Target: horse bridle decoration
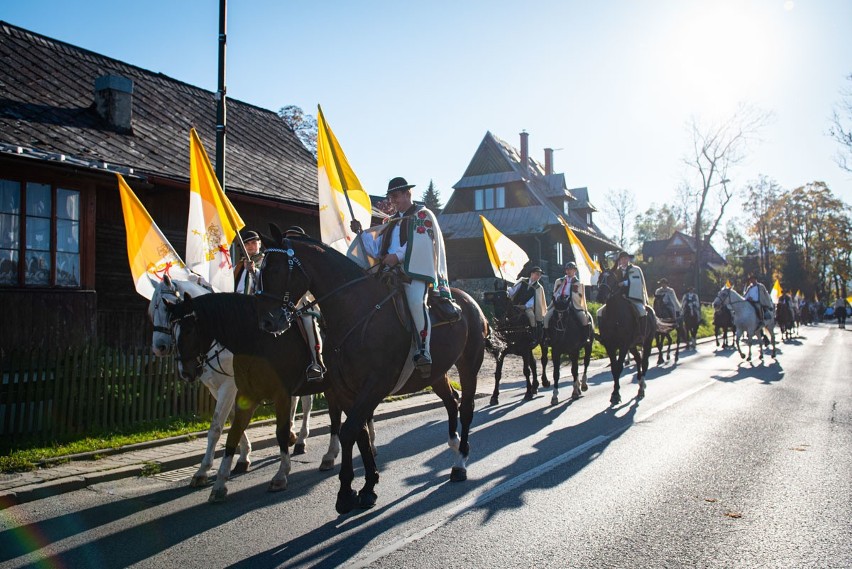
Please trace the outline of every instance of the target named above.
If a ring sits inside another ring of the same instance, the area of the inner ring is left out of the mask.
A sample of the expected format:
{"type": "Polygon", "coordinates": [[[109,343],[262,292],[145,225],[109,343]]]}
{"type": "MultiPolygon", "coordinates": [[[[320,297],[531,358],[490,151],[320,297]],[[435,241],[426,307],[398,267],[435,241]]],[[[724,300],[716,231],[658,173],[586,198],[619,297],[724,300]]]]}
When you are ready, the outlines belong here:
{"type": "MultiPolygon", "coordinates": [[[[195,366],[200,369],[207,365],[221,375],[232,376],[224,371],[220,356],[227,349],[214,339],[206,350],[201,350],[195,359],[195,366]],[[211,356],[207,357],[207,354],[217,345],[219,346],[211,356]],[[218,369],[213,363],[215,359],[218,369]]],[[[155,326],[155,330],[167,333],[172,337],[175,351],[181,360],[177,344],[177,337],[176,328],[182,321],[190,319],[197,320],[196,312],[192,311],[182,316],[174,318],[169,316],[170,327],[168,328],[155,326]]]]}

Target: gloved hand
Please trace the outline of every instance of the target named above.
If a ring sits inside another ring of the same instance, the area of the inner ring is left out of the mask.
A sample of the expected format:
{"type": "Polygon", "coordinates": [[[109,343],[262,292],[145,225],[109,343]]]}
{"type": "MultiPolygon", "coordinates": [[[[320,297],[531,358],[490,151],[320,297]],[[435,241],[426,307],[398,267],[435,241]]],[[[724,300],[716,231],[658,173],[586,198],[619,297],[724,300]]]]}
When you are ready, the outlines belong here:
{"type": "Polygon", "coordinates": [[[353,219],[350,223],[350,229],[355,233],[360,233],[362,232],[362,228],[361,224],[357,219],[353,219]]]}

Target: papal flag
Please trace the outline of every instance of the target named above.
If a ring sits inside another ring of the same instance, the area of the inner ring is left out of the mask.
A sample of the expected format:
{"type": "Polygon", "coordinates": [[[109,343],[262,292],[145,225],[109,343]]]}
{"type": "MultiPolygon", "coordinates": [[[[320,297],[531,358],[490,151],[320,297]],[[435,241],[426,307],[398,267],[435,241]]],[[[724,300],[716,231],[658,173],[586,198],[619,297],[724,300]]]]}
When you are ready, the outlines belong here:
{"type": "Polygon", "coordinates": [[[482,224],[485,244],[494,275],[505,280],[514,281],[523,268],[529,261],[527,254],[514,242],[499,231],[484,216],[479,215],[482,224]]]}
{"type": "Polygon", "coordinates": [[[574,233],[564,218],[560,216],[560,220],[566,231],[571,249],[578,268],[578,277],[581,283],[588,286],[596,285],[598,278],[601,273],[601,267],[589,255],[581,242],[574,233]]]}
{"type": "Polygon", "coordinates": [[[773,303],[777,304],[779,300],[783,293],[780,283],[778,279],[776,279],[770,293],[770,297],[773,303]]]}
{"type": "Polygon", "coordinates": [[[190,193],[189,214],[187,230],[186,261],[189,269],[199,274],[218,292],[234,292],[233,267],[230,251],[230,246],[239,230],[243,228],[245,224],[223,191],[195,128],[190,130],[190,193]]]}
{"type": "Polygon", "coordinates": [[[725,288],[731,289],[733,285],[729,279],[726,279],[725,288]]]}
{"type": "Polygon", "coordinates": [[[174,279],[189,280],[190,275],[172,246],[154,222],[145,208],[120,174],[117,174],[126,233],[127,250],[130,267],[136,290],[142,296],[150,300],[153,296],[156,285],[167,275],[174,279]]]}
{"type": "Polygon", "coordinates": [[[322,241],[342,253],[346,253],[356,236],[350,229],[350,223],[354,219],[360,222],[362,228],[367,229],[371,224],[371,201],[351,167],[339,143],[326,122],[321,108],[318,104],[317,160],[320,231],[322,241]]]}

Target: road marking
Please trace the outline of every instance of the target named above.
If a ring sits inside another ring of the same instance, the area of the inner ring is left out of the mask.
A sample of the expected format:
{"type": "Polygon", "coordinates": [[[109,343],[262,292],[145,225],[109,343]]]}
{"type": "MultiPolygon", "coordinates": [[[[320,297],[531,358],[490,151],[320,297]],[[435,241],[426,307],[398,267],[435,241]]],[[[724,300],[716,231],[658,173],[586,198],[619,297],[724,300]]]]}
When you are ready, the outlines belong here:
{"type": "Polygon", "coordinates": [[[634,424],[648,420],[655,415],[712,385],[717,385],[718,381],[710,380],[688,391],[678,395],[638,416],[634,423],[619,428],[606,435],[599,435],[532,469],[500,484],[478,496],[467,500],[449,509],[441,519],[422,529],[400,538],[364,557],[353,559],[347,567],[356,568],[363,568],[396,551],[407,545],[427,536],[453,519],[475,508],[483,506],[517,488],[565,464],[598,446],[617,437],[634,424]]]}

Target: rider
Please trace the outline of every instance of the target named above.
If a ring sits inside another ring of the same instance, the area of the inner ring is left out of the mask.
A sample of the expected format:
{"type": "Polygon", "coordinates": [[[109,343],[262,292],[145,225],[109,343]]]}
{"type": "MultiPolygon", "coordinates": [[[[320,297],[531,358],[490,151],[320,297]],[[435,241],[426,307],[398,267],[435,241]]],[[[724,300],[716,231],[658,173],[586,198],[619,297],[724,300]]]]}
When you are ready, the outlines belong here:
{"type": "Polygon", "coordinates": [[[588,311],[585,295],[585,287],[579,280],[577,276],[577,265],[573,262],[567,262],[564,267],[565,276],[556,280],[554,284],[552,297],[553,303],[548,310],[544,318],[543,322],[545,330],[549,330],[549,324],[555,310],[556,302],[567,302],[572,314],[574,314],[581,326],[586,327],[591,321],[591,317],[588,311]]]}
{"type": "Polygon", "coordinates": [[[678,300],[675,291],[668,286],[668,280],[664,277],[658,281],[659,288],[654,293],[655,297],[661,297],[663,305],[669,308],[674,318],[678,320],[680,319],[682,311],[681,304],[678,300]]]}
{"type": "Polygon", "coordinates": [[[257,269],[261,266],[264,255],[260,248],[261,243],[259,234],[255,231],[249,230],[245,230],[241,235],[248,256],[238,265],[234,274],[235,284],[235,292],[247,294],[253,294],[255,290],[256,286],[257,269]]]}
{"type": "Polygon", "coordinates": [[[700,319],[702,316],[700,305],[700,300],[698,296],[694,291],[694,286],[688,286],[686,292],[680,301],[684,311],[686,313],[689,306],[700,319]]]}
{"type": "Polygon", "coordinates": [[[637,316],[641,319],[647,314],[646,307],[648,301],[644,275],[641,269],[637,266],[632,264],[632,256],[625,251],[621,251],[617,257],[615,273],[616,282],[623,290],[627,299],[634,308],[637,316]]]}
{"type": "MultiPolygon", "coordinates": [[[[311,357],[311,361],[306,370],[306,378],[308,382],[314,382],[321,381],[324,377],[326,370],[322,360],[322,338],[317,325],[317,315],[314,310],[301,315],[299,319],[300,329],[308,346],[311,357]]],[[[291,226],[284,233],[284,238],[297,237],[308,237],[304,230],[299,226],[291,226]]],[[[296,303],[297,307],[301,308],[315,300],[311,292],[306,292],[304,296],[296,303]]]]}
{"type": "Polygon", "coordinates": [[[748,274],[748,281],[743,295],[748,302],[753,306],[759,322],[764,322],[772,317],[772,312],[774,308],[771,298],[766,288],[763,284],[758,282],[755,273],[748,274]]]}
{"type": "Polygon", "coordinates": [[[508,290],[508,295],[514,305],[525,312],[529,321],[529,325],[533,332],[533,338],[531,342],[533,346],[540,342],[543,329],[543,322],[547,308],[547,304],[544,289],[540,281],[542,270],[539,266],[533,266],[530,270],[529,278],[521,278],[508,290]]]}
{"type": "Polygon", "coordinates": [[[407,281],[403,284],[409,309],[419,341],[418,352],[412,358],[420,375],[430,375],[432,359],[430,353],[431,322],[426,305],[426,297],[431,285],[442,297],[451,298],[447,275],[447,268],[443,237],[434,213],[424,206],[413,203],[411,190],[414,186],[401,177],[395,177],[388,183],[387,196],[396,212],[378,233],[362,232],[361,223],[354,219],[349,225],[353,232],[361,233],[365,250],[369,256],[380,259],[382,265],[389,268],[399,265],[407,281]]]}

